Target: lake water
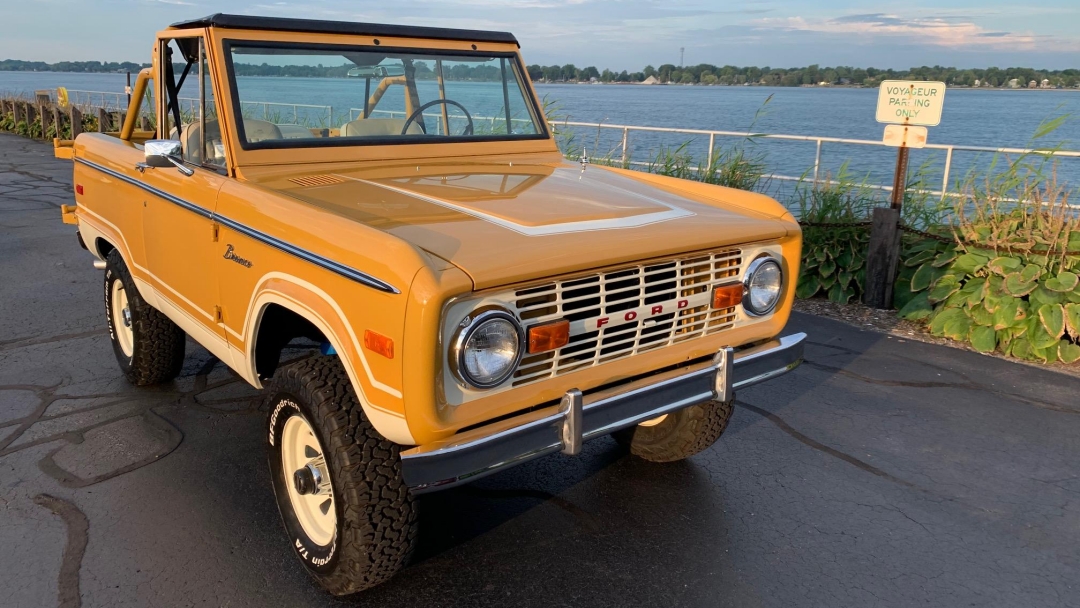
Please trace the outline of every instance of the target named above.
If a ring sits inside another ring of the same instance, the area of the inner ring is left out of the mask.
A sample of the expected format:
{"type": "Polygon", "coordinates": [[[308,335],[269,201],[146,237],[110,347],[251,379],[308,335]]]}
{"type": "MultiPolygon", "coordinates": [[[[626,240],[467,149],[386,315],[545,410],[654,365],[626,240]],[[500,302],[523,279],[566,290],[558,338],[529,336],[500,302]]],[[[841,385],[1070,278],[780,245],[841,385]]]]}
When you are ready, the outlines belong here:
{"type": "MultiPolygon", "coordinates": [[[[876,89],[596,85],[539,85],[538,94],[557,106],[556,114],[572,121],[698,129],[707,129],[881,140],[883,126],[875,121],[876,89]]],[[[1041,121],[1067,113],[1080,116],[1080,92],[1063,90],[1029,91],[949,89],[940,126],[930,128],[930,143],[1002,147],[1029,147],[1041,121]]],[[[320,86],[319,103],[343,109],[363,103],[355,81],[335,79],[245,79],[249,97],[266,89],[266,99],[284,101],[281,90],[296,89],[298,97],[287,102],[310,102],[310,86],[320,86]]],[[[850,172],[878,184],[890,184],[896,151],[890,149],[827,143],[823,147],[822,172],[835,175],[846,161],[850,172]]],[[[122,92],[127,78],[122,74],[85,74],[0,72],[0,92],[24,92],[61,86],[73,89],[122,92]]],[[[718,145],[736,145],[764,158],[770,172],[799,176],[813,167],[815,143],[717,138],[718,145]]],[[[708,136],[632,134],[629,142],[633,160],[649,161],[661,147],[673,148],[689,141],[689,150],[704,157],[708,136]]],[[[591,156],[621,155],[621,131],[605,131],[599,137],[595,129],[577,129],[574,147],[586,146],[591,156]]],[[[1061,146],[1072,150],[1080,149],[1080,120],[1072,119],[1038,142],[1039,147],[1061,146]]],[[[911,167],[928,163],[928,181],[939,188],[945,151],[917,150],[912,152],[911,167]]],[[[957,178],[973,166],[987,164],[990,154],[958,151],[954,154],[952,175],[957,178]]],[[[1058,174],[1072,185],[1080,184],[1080,159],[1063,159],[1058,174]]],[[[485,87],[489,83],[452,83],[485,87]]]]}

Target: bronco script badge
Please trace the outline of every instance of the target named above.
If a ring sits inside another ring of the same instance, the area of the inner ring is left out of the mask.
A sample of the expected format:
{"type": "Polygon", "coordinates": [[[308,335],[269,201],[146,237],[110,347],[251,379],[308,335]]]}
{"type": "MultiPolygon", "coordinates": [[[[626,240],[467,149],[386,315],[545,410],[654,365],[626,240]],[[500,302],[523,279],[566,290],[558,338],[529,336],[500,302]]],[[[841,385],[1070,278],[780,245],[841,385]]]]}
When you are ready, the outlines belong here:
{"type": "Polygon", "coordinates": [[[233,261],[247,268],[251,268],[253,264],[248,260],[239,256],[234,253],[234,246],[231,244],[227,244],[227,249],[223,257],[225,259],[233,261]]]}

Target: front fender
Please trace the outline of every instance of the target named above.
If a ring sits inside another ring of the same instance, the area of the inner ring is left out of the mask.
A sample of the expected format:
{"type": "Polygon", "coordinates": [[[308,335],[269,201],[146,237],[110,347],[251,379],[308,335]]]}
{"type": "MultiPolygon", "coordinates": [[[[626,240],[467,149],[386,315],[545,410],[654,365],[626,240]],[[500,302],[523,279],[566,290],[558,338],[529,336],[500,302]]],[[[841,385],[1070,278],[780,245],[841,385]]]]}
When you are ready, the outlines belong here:
{"type": "Polygon", "coordinates": [[[277,304],[309,321],[325,336],[339,356],[365,413],[377,431],[389,440],[402,445],[414,445],[415,441],[406,421],[401,389],[380,380],[363,349],[356,329],[349,322],[346,314],[338,302],[324,290],[297,277],[280,273],[267,273],[258,285],[247,316],[249,323],[243,334],[250,337],[246,342],[242,364],[233,366],[244,374],[247,380],[257,387],[262,386],[255,368],[256,341],[265,311],[272,304],[277,304]]]}

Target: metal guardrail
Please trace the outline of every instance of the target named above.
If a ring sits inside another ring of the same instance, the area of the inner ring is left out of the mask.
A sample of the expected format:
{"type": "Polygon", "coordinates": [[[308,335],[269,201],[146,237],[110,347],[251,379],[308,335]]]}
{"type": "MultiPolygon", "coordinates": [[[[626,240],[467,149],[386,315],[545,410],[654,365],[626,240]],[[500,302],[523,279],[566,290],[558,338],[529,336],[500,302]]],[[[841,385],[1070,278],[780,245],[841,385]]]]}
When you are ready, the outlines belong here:
{"type": "Polygon", "coordinates": [[[321,110],[318,114],[320,119],[325,116],[328,126],[333,120],[333,106],[329,105],[294,104],[275,102],[248,101],[240,101],[241,108],[248,107],[262,107],[264,117],[269,117],[271,108],[278,110],[292,110],[294,124],[298,124],[300,120],[299,115],[299,109],[302,108],[309,110],[321,110]]]}
{"type": "Polygon", "coordinates": [[[110,110],[124,110],[128,108],[129,104],[127,94],[122,92],[111,92],[67,89],[70,103],[79,106],[91,106],[100,107],[110,110]],[[101,101],[98,105],[94,103],[95,98],[101,101]]]}
{"type": "MultiPolygon", "coordinates": [[[[705,135],[709,137],[707,158],[711,159],[715,153],[717,137],[724,137],[746,139],[750,138],[785,141],[811,142],[816,144],[812,176],[814,183],[821,183],[821,170],[822,148],[825,143],[892,148],[880,141],[845,138],[712,130],[656,127],[571,121],[550,121],[552,128],[561,126],[616,130],[621,131],[622,139],[619,149],[622,155],[621,160],[624,166],[648,166],[649,162],[631,161],[629,144],[631,132],[670,133],[692,135],[705,135]]],[[[949,196],[948,189],[954,152],[959,151],[1023,155],[1030,154],[1045,154],[1060,158],[1080,159],[1080,151],[1062,150],[1044,150],[1004,147],[995,147],[928,143],[923,148],[946,151],[941,191],[928,191],[930,195],[949,196]]],[[[771,174],[764,177],[781,181],[805,181],[805,177],[771,174]]],[[[868,185],[869,188],[891,191],[893,186],[868,185]]],[[[835,184],[832,180],[824,180],[835,184]]]]}
{"type": "MultiPolygon", "coordinates": [[[[436,134],[442,134],[442,114],[438,112],[423,113],[424,118],[432,119],[438,127],[436,134]]],[[[393,117],[408,118],[408,113],[404,111],[380,110],[372,110],[371,114],[378,114],[393,117]]],[[[362,116],[364,111],[362,108],[349,108],[349,121],[355,120],[362,116]]],[[[476,121],[491,121],[493,122],[505,120],[501,117],[483,116],[471,116],[476,121]]],[[[518,118],[511,118],[511,122],[518,123],[532,124],[532,119],[518,118]]],[[[448,119],[452,121],[461,121],[466,120],[464,116],[456,115],[448,115],[448,119]]]]}
{"type": "MultiPolygon", "coordinates": [[[[814,183],[837,183],[832,180],[821,180],[822,154],[824,144],[850,145],[889,148],[882,141],[832,137],[661,127],[573,121],[549,121],[550,126],[614,130],[621,132],[621,162],[627,167],[646,167],[651,163],[630,160],[630,135],[635,132],[648,133],[666,133],[709,136],[707,158],[711,159],[715,151],[717,138],[757,139],[814,143],[815,149],[812,177],[814,183]]],[[[978,152],[1015,155],[1044,154],[1057,158],[1080,159],[1080,151],[1064,150],[1050,150],[927,143],[923,148],[945,151],[945,157],[941,189],[926,193],[942,197],[954,195],[948,192],[954,152],[978,152]]],[[[68,89],[69,98],[75,105],[91,105],[95,96],[101,100],[101,108],[127,109],[128,101],[125,93],[68,89]]],[[[294,122],[299,123],[299,109],[321,110],[320,117],[325,112],[328,126],[333,120],[333,106],[254,101],[242,101],[242,106],[262,107],[265,116],[269,116],[271,108],[291,110],[294,122]]],[[[794,176],[779,174],[764,175],[770,180],[799,182],[807,180],[805,176],[794,176]]],[[[193,98],[179,98],[194,113],[200,101],[193,98]]],[[[405,111],[375,110],[372,113],[406,117],[405,111]]],[[[349,108],[348,117],[350,121],[363,114],[363,108],[349,108]]],[[[891,191],[893,186],[879,185],[865,185],[872,189],[891,191]]],[[[442,117],[440,113],[424,113],[425,117],[437,119],[442,117]]],[[[491,117],[476,116],[480,120],[497,120],[491,117]]],[[[511,119],[528,123],[531,119],[511,119]]]]}

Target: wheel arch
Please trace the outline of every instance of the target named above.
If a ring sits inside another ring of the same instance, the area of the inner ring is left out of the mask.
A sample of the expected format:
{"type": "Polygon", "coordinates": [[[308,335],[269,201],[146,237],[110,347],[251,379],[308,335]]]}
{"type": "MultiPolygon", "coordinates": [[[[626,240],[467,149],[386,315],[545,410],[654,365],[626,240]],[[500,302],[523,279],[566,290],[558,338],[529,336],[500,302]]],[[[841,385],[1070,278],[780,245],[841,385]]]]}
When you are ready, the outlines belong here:
{"type": "MultiPolygon", "coordinates": [[[[92,253],[96,254],[101,259],[106,259],[112,250],[116,249],[116,246],[104,237],[100,236],[93,241],[93,246],[92,253]]],[[[124,257],[122,250],[120,255],[124,257]]]]}
{"type": "Polygon", "coordinates": [[[372,424],[385,438],[402,445],[416,445],[404,415],[373,403],[370,393],[401,400],[401,391],[381,384],[371,376],[356,336],[329,296],[314,286],[294,277],[272,273],[263,279],[256,291],[247,317],[248,321],[244,335],[249,336],[245,346],[243,370],[252,384],[261,389],[267,360],[280,353],[279,344],[290,332],[275,334],[274,321],[294,324],[292,329],[299,329],[306,325],[329,344],[344,367],[359,401],[372,424]],[[371,388],[366,390],[359,374],[366,374],[371,388]],[[261,351],[263,367],[259,367],[261,351]]]}
{"type": "Polygon", "coordinates": [[[326,343],[333,345],[333,341],[317,326],[302,314],[284,304],[277,302],[266,302],[259,310],[251,345],[249,359],[253,368],[252,374],[262,382],[270,379],[280,364],[281,354],[285,347],[293,340],[300,337],[305,337],[319,344],[326,343]]]}

